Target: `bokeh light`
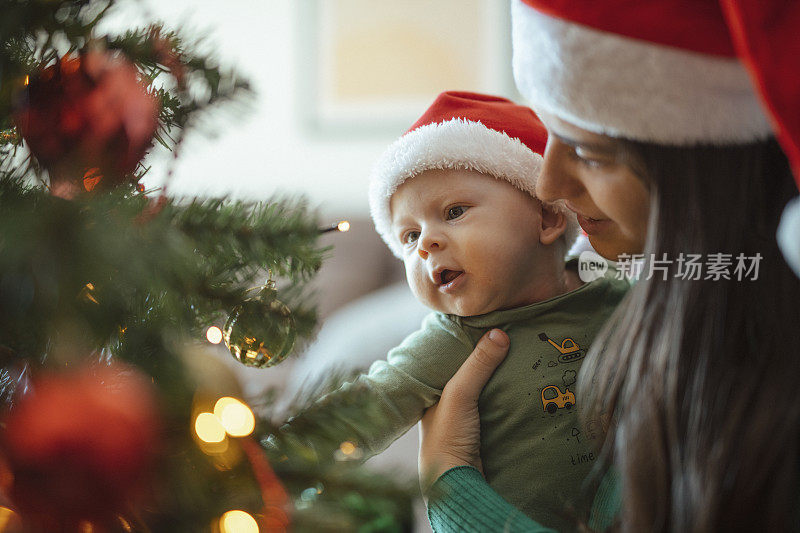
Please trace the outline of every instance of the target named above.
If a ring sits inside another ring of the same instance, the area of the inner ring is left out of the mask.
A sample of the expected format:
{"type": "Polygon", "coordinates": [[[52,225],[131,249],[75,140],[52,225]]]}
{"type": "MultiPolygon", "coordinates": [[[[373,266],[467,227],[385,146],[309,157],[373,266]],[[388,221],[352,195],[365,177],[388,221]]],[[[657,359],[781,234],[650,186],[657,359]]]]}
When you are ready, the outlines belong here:
{"type": "Polygon", "coordinates": [[[206,333],[206,337],[209,342],[213,344],[218,344],[222,341],[223,337],[223,333],[222,333],[221,329],[215,326],[212,326],[207,329],[206,333]]]}
{"type": "Polygon", "coordinates": [[[334,451],[333,456],[338,461],[348,461],[361,459],[364,454],[363,450],[354,442],[349,441],[345,441],[340,444],[338,449],[334,451]]]}
{"type": "Polygon", "coordinates": [[[133,532],[133,529],[129,521],[122,516],[118,514],[117,518],[122,528],[125,532],[133,532]]]}
{"type": "Polygon", "coordinates": [[[13,510],[9,508],[4,506],[0,506],[0,532],[4,531],[11,526],[19,526],[17,514],[13,510]]]}
{"type": "Polygon", "coordinates": [[[234,437],[243,437],[252,433],[255,427],[255,418],[251,409],[245,404],[239,400],[231,397],[222,397],[216,403],[214,407],[214,414],[220,421],[223,427],[228,434],[234,437]]]}
{"type": "Polygon", "coordinates": [[[341,221],[337,226],[337,229],[341,232],[345,232],[349,231],[350,227],[350,225],[349,221],[343,220],[345,221],[341,221]]]}
{"type": "Polygon", "coordinates": [[[258,533],[259,529],[257,523],[253,517],[244,511],[238,510],[232,510],[223,514],[220,520],[220,529],[221,533],[258,533]]]}
{"type": "Polygon", "coordinates": [[[195,431],[199,439],[207,443],[218,443],[223,441],[226,436],[226,432],[219,419],[213,413],[203,412],[198,415],[195,421],[195,431]]]}

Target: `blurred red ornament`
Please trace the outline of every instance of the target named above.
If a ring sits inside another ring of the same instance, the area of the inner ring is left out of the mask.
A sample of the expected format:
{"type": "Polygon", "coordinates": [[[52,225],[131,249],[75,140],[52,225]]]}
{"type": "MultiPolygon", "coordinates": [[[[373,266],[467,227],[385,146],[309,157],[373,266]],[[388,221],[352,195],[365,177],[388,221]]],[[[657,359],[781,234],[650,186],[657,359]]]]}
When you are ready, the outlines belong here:
{"type": "Polygon", "coordinates": [[[109,188],[118,184],[135,169],[151,145],[157,127],[158,105],[156,98],[148,92],[139,79],[135,66],[121,55],[108,52],[89,52],[76,57],[64,58],[30,78],[14,113],[14,121],[34,156],[49,173],[54,194],[70,196],[82,190],[90,190],[96,187],[109,188]]]}
{"type": "Polygon", "coordinates": [[[149,199],[148,205],[142,210],[134,221],[139,224],[145,224],[160,214],[163,209],[166,205],[168,200],[166,196],[162,195],[155,200],[149,199]]]}
{"type": "Polygon", "coordinates": [[[239,441],[250,463],[261,490],[264,507],[261,514],[261,525],[263,531],[273,533],[282,533],[288,530],[290,526],[291,503],[287,493],[264,454],[264,450],[251,438],[244,438],[239,441]]]}
{"type": "Polygon", "coordinates": [[[113,515],[130,509],[143,495],[152,472],[156,446],[159,440],[158,410],[153,386],[141,373],[125,365],[115,364],[107,367],[92,367],[70,373],[44,376],[34,381],[31,392],[22,397],[6,418],[2,441],[2,450],[11,474],[8,494],[25,522],[34,530],[66,530],[85,520],[103,522],[115,519],[113,515]]]}

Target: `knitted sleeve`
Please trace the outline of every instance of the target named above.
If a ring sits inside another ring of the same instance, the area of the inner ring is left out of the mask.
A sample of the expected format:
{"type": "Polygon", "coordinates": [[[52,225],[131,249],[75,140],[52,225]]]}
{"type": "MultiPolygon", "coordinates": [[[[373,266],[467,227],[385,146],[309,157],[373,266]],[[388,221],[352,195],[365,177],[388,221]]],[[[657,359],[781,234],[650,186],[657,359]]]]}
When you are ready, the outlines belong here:
{"type": "Polygon", "coordinates": [[[477,469],[469,466],[458,466],[447,471],[432,485],[428,506],[428,516],[434,533],[476,533],[490,531],[501,531],[511,533],[555,533],[553,529],[546,528],[528,517],[505,500],[491,488],[477,469]]]}
{"type": "MultiPolygon", "coordinates": [[[[447,471],[432,485],[428,507],[428,518],[435,533],[501,531],[509,533],[541,533],[554,531],[531,519],[505,500],[491,488],[477,469],[469,466],[458,466],[447,471]]],[[[603,476],[594,499],[588,524],[590,531],[606,531],[614,525],[619,514],[621,506],[620,480],[617,471],[612,468],[603,476]]]]}

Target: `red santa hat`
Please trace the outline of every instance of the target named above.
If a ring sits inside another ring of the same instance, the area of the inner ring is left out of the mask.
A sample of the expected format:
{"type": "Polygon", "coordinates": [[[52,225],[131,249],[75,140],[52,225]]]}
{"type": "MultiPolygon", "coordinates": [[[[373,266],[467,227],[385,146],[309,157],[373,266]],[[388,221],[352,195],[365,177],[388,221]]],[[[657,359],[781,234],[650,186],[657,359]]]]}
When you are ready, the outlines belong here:
{"type": "MultiPolygon", "coordinates": [[[[369,198],[371,214],[377,231],[397,257],[402,257],[400,245],[391,233],[390,198],[401,184],[426,170],[437,169],[466,169],[478,171],[509,182],[519,189],[535,196],[534,189],[541,169],[547,138],[546,130],[538,118],[530,108],[518,105],[505,98],[475,93],[450,91],[441,93],[427,110],[408,131],[386,150],[375,166],[370,177],[369,198]]],[[[558,202],[552,206],[567,216],[567,245],[571,244],[577,234],[577,223],[573,214],[558,202]]]]}
{"type": "MultiPolygon", "coordinates": [[[[789,159],[800,188],[800,40],[800,3],[782,0],[651,0],[633,3],[626,0],[512,0],[514,73],[518,87],[537,110],[544,110],[585,129],[602,134],[671,145],[743,143],[776,135],[789,159]]],[[[778,239],[788,261],[800,275],[800,201],[795,200],[785,209],[778,239]]]]}

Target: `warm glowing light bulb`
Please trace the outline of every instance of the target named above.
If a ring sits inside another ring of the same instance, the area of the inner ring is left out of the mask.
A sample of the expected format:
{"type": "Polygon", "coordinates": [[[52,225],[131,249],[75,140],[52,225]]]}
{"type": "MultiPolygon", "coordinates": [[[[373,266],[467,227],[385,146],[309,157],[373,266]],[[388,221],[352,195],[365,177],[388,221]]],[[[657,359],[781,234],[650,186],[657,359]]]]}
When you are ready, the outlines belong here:
{"type": "Polygon", "coordinates": [[[29,75],[26,75],[24,81],[24,85],[29,85],[29,75]]]}
{"type": "Polygon", "coordinates": [[[350,225],[349,221],[343,220],[345,221],[341,221],[337,226],[337,229],[341,232],[346,232],[350,229],[350,225]]]}
{"type": "Polygon", "coordinates": [[[231,397],[222,397],[216,403],[214,407],[214,413],[219,420],[227,433],[234,437],[243,437],[252,433],[255,426],[255,418],[253,413],[249,407],[241,401],[231,397]]]}
{"type": "Polygon", "coordinates": [[[124,518],[123,516],[117,514],[117,518],[124,531],[129,533],[134,531],[129,521],[124,518]]]}
{"type": "Polygon", "coordinates": [[[206,337],[209,342],[213,344],[218,344],[223,340],[223,334],[219,327],[212,326],[207,329],[206,333],[206,337]]]}
{"type": "Polygon", "coordinates": [[[346,455],[351,455],[355,452],[356,448],[355,444],[349,441],[344,441],[346,442],[341,443],[340,448],[341,452],[346,455]]]}
{"type": "Polygon", "coordinates": [[[212,413],[204,412],[198,415],[195,422],[195,431],[198,437],[203,441],[207,443],[217,443],[222,442],[225,438],[226,432],[219,419],[219,418],[212,413]]]}
{"type": "Polygon", "coordinates": [[[7,527],[11,521],[16,519],[16,513],[11,509],[7,507],[0,506],[0,531],[5,531],[7,527]]]}
{"type": "Polygon", "coordinates": [[[238,510],[232,510],[223,514],[220,520],[220,529],[221,533],[258,533],[259,529],[257,523],[253,517],[244,511],[238,510]]]}

